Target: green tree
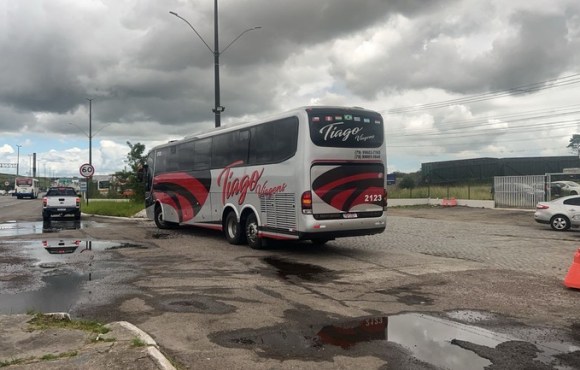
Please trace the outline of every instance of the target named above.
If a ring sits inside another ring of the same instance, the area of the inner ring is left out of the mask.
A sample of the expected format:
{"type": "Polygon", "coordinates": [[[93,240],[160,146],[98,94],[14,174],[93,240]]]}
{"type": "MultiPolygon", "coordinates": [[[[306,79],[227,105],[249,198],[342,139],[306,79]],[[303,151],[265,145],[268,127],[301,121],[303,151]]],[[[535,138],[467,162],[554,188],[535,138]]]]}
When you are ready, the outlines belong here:
{"type": "Polygon", "coordinates": [[[411,189],[415,188],[415,183],[414,177],[408,174],[403,177],[398,186],[402,189],[408,189],[413,190],[411,189]]]}
{"type": "Polygon", "coordinates": [[[116,185],[122,189],[120,190],[133,189],[135,193],[134,199],[144,199],[144,186],[142,182],[138,180],[137,173],[143,166],[146,161],[146,155],[144,155],[145,149],[145,145],[140,143],[133,144],[127,140],[127,145],[129,146],[130,150],[125,160],[130,169],[125,168],[121,171],[119,171],[114,174],[116,181],[116,185]]]}
{"type": "Polygon", "coordinates": [[[580,154],[580,134],[573,134],[569,141],[569,144],[566,146],[575,154],[580,154]]]}

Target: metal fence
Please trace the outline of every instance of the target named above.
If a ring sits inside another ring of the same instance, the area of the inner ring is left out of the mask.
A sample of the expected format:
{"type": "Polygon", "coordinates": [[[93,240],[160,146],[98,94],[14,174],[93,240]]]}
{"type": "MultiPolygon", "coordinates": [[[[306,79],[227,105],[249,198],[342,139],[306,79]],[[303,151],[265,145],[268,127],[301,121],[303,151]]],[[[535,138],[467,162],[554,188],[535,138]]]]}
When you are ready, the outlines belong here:
{"type": "Polygon", "coordinates": [[[495,206],[501,208],[535,208],[537,203],[546,200],[546,195],[545,186],[546,180],[544,175],[529,175],[527,176],[510,176],[494,177],[494,184],[492,189],[494,196],[495,206]]]}

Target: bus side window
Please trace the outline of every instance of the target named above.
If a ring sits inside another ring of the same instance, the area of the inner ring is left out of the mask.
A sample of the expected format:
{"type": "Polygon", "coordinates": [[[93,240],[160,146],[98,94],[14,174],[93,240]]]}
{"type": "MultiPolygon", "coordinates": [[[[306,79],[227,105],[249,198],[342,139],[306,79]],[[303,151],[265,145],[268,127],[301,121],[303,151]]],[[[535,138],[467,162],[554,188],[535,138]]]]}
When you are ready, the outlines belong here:
{"type": "Polygon", "coordinates": [[[210,168],[210,167],[212,140],[211,137],[207,139],[203,139],[195,141],[193,158],[194,159],[193,168],[195,170],[205,170],[210,168]]]}
{"type": "Polygon", "coordinates": [[[190,170],[194,168],[194,157],[195,159],[194,149],[195,143],[192,141],[185,143],[179,144],[177,148],[178,156],[177,158],[178,162],[177,166],[179,171],[185,171],[190,170]]]}
{"type": "Polygon", "coordinates": [[[234,146],[232,149],[233,161],[242,160],[244,164],[248,163],[249,148],[250,134],[250,130],[239,131],[234,133],[236,137],[234,139],[234,146]]]}
{"type": "Polygon", "coordinates": [[[297,146],[298,124],[296,117],[292,117],[285,119],[266,123],[252,128],[251,133],[249,160],[249,164],[263,164],[280,162],[291,157],[295,154],[297,146]]]}

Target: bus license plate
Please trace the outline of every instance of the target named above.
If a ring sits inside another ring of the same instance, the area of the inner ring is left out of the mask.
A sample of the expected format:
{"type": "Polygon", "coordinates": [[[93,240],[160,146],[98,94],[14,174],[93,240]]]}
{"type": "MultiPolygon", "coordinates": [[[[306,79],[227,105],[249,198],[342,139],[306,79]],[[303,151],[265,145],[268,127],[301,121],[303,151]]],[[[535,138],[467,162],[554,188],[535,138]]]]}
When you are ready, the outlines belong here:
{"type": "Polygon", "coordinates": [[[347,219],[351,219],[356,218],[358,217],[357,213],[345,213],[344,215],[343,213],[343,218],[347,219]]]}

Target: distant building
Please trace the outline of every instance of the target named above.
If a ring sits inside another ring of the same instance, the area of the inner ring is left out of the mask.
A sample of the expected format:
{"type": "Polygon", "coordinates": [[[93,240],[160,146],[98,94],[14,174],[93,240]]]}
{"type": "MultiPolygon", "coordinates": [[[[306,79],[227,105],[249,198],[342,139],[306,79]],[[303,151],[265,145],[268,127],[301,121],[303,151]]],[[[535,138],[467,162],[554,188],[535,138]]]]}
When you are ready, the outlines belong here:
{"type": "Polygon", "coordinates": [[[469,182],[475,181],[480,182],[488,181],[491,182],[495,176],[543,175],[547,173],[562,173],[568,169],[580,167],[580,159],[576,156],[554,156],[552,157],[527,157],[505,158],[491,158],[487,157],[481,158],[434,162],[422,163],[421,170],[422,182],[426,183],[435,184],[469,182]]]}

